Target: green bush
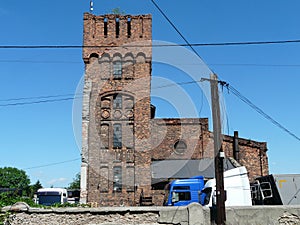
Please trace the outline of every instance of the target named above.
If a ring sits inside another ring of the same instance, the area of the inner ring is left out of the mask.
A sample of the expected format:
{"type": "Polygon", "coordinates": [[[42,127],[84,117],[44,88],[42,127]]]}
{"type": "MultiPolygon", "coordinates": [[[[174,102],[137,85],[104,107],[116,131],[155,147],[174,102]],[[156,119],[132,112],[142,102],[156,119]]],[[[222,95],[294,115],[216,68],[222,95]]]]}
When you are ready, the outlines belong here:
{"type": "Polygon", "coordinates": [[[32,207],[36,207],[36,205],[33,200],[27,197],[22,197],[15,195],[14,195],[10,193],[1,193],[0,196],[0,208],[11,205],[15,204],[17,202],[24,202],[28,204],[28,205],[32,207]]]}

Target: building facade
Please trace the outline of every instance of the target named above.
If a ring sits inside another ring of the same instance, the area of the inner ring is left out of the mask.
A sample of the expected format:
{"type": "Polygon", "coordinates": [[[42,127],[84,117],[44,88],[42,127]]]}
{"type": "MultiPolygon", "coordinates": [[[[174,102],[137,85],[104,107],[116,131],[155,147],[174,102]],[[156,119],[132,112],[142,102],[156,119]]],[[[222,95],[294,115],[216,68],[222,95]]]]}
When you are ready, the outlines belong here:
{"type": "MultiPolygon", "coordinates": [[[[151,105],[150,98],[152,55],[152,20],[151,15],[126,16],[120,15],[108,15],[96,16],[85,12],[84,17],[84,39],[83,58],[85,65],[85,76],[83,96],[82,127],[82,155],[81,178],[81,202],[90,203],[100,206],[119,206],[123,205],[132,206],[145,203],[158,205],[162,205],[163,193],[163,185],[172,178],[172,174],[158,181],[153,179],[152,164],[162,161],[169,160],[175,164],[180,160],[197,160],[207,158],[213,158],[213,137],[208,128],[208,120],[204,118],[162,119],[154,119],[155,107],[151,105]]],[[[268,174],[268,167],[266,143],[257,142],[240,139],[236,133],[234,137],[224,135],[223,142],[223,148],[227,156],[234,158],[248,169],[250,177],[268,174]]]]}

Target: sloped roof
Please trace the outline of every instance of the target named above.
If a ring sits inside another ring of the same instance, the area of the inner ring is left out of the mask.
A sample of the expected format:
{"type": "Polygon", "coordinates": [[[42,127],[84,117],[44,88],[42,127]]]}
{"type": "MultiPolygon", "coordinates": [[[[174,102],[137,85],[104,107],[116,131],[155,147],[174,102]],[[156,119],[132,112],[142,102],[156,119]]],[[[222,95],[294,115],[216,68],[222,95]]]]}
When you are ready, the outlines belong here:
{"type": "MultiPolygon", "coordinates": [[[[200,175],[206,178],[214,178],[215,171],[214,166],[214,158],[204,158],[197,160],[171,160],[153,161],[151,165],[152,175],[152,181],[158,182],[164,180],[171,178],[177,179],[188,178],[195,176],[199,176],[200,175]]],[[[234,162],[233,159],[225,158],[224,161],[224,171],[229,170],[237,167],[237,163],[234,162]]]]}

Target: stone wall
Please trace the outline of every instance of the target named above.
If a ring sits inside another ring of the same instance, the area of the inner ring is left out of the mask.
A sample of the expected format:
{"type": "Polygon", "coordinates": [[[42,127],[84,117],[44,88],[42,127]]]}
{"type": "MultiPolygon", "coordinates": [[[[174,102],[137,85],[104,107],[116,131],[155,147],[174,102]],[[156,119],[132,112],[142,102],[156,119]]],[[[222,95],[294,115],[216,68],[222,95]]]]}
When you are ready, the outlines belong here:
{"type": "MultiPolygon", "coordinates": [[[[43,209],[31,208],[22,206],[14,207],[6,207],[0,212],[4,213],[10,210],[10,215],[7,221],[11,225],[44,225],[103,225],[165,225],[206,225],[213,224],[214,214],[210,208],[203,207],[199,204],[193,203],[188,206],[182,207],[112,207],[90,208],[63,208],[43,209]]],[[[300,206],[252,206],[248,207],[226,207],[226,224],[229,225],[281,225],[296,225],[300,224],[300,206]]]]}
{"type": "Polygon", "coordinates": [[[115,225],[120,224],[127,225],[154,225],[158,224],[158,217],[159,215],[158,210],[153,209],[153,210],[145,208],[131,210],[127,208],[119,208],[109,209],[101,208],[93,209],[69,208],[67,209],[51,209],[47,210],[35,209],[30,209],[26,212],[22,212],[14,213],[10,214],[8,221],[10,225],[77,225],[115,225]]]}
{"type": "MultiPolygon", "coordinates": [[[[249,206],[247,207],[226,207],[226,225],[300,225],[300,206],[249,206]]],[[[213,220],[215,214],[212,209],[204,207],[198,204],[194,203],[188,206],[184,207],[166,207],[161,209],[159,218],[158,222],[161,223],[187,225],[203,225],[214,224],[213,220]]]]}

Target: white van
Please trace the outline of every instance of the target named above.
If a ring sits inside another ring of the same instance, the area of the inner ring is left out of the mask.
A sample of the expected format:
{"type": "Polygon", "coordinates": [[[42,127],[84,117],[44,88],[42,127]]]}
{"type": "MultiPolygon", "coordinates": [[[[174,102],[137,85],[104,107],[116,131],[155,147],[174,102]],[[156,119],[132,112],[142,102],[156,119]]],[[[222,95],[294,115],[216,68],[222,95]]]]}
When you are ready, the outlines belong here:
{"type": "MultiPolygon", "coordinates": [[[[226,192],[226,197],[225,206],[250,206],[252,205],[250,185],[246,168],[243,165],[242,167],[238,167],[224,172],[224,188],[226,192]]],[[[212,179],[207,181],[202,191],[206,196],[204,201],[206,205],[210,207],[216,204],[216,179],[212,179]]]]}
{"type": "Polygon", "coordinates": [[[49,206],[52,205],[56,203],[62,204],[67,202],[67,189],[61,188],[41,188],[40,190],[39,188],[37,192],[38,204],[49,206]]]}

